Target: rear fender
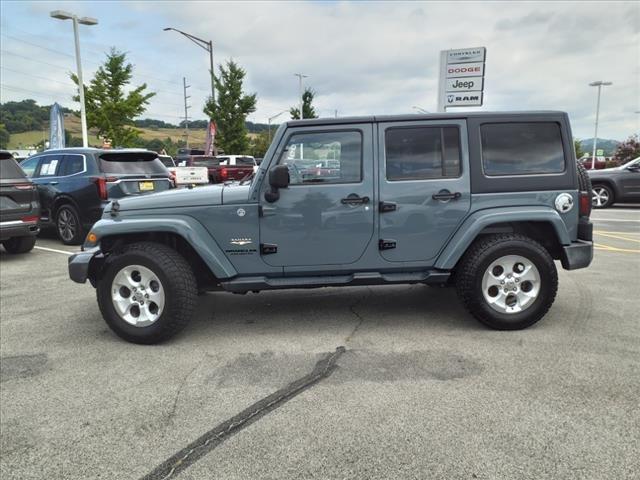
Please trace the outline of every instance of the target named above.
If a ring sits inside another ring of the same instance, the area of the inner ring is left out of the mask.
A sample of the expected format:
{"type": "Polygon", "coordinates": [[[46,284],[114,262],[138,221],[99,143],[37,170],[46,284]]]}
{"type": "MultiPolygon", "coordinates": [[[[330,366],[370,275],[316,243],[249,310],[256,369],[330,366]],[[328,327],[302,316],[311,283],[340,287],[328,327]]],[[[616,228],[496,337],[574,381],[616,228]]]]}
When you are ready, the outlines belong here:
{"type": "MultiPolygon", "coordinates": [[[[105,237],[116,237],[120,235],[126,235],[162,232],[171,233],[179,236],[188,242],[205,263],[214,276],[219,279],[233,278],[238,273],[218,245],[215,240],[201,224],[191,217],[173,215],[169,217],[117,217],[113,219],[103,218],[92,227],[91,232],[98,236],[98,241],[105,237]]],[[[90,248],[91,244],[84,246],[90,248]]]]}
{"type": "Polygon", "coordinates": [[[552,208],[542,207],[505,207],[478,211],[469,216],[461,225],[437,259],[435,268],[451,270],[484,228],[495,224],[513,222],[546,222],[551,224],[561,245],[571,245],[571,238],[564,222],[558,212],[552,208]]]}

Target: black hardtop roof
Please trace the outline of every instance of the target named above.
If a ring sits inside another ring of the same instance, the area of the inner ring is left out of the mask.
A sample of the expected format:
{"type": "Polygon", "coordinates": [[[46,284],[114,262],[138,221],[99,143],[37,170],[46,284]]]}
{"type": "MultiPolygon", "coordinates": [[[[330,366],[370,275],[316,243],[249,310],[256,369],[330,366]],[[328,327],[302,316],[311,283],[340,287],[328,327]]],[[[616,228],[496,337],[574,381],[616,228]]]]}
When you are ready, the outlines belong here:
{"type": "Polygon", "coordinates": [[[399,122],[429,120],[446,120],[472,118],[489,118],[550,116],[567,116],[566,112],[549,110],[547,111],[541,110],[539,111],[532,111],[474,112],[454,112],[440,113],[418,114],[382,115],[358,116],[351,117],[323,118],[296,120],[290,120],[284,123],[288,126],[303,126],[328,125],[381,122],[399,122]]]}

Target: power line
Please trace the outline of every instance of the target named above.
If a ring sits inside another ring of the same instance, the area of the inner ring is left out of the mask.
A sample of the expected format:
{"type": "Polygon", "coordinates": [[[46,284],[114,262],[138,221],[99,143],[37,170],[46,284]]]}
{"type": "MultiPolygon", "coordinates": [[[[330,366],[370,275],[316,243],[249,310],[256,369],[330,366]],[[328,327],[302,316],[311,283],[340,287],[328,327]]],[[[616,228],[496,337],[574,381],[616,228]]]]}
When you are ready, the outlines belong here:
{"type": "MultiPolygon", "coordinates": [[[[0,33],[1,35],[23,43],[71,58],[75,58],[73,55],[57,50],[29,41],[4,33],[0,33]]],[[[175,85],[182,85],[182,83],[163,79],[157,77],[155,72],[149,72],[142,70],[138,70],[137,76],[143,78],[175,85]]],[[[82,62],[88,62],[100,66],[100,62],[93,60],[85,60],[82,62]]],[[[191,87],[196,90],[208,93],[210,91],[197,87],[191,87]]],[[[87,50],[86,51],[102,55],[104,52],[97,53],[95,50],[87,50]]],[[[23,58],[29,58],[23,56],[23,58]]],[[[175,94],[181,96],[181,94],[175,94]]],[[[13,54],[19,56],[21,55],[13,54]]]]}
{"type": "Polygon", "coordinates": [[[75,85],[70,79],[69,82],[64,82],[44,77],[39,76],[13,69],[2,66],[0,66],[0,69],[24,75],[38,79],[44,80],[61,84],[67,86],[74,86],[75,88],[75,85]]]}

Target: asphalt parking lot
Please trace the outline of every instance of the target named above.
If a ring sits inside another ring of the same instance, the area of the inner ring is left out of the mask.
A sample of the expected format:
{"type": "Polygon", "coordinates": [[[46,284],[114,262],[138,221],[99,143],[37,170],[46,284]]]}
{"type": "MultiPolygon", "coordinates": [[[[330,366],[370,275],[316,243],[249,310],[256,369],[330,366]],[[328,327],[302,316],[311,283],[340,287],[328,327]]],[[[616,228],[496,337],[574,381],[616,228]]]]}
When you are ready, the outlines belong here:
{"type": "Polygon", "coordinates": [[[39,239],[36,251],[21,257],[0,252],[0,412],[1,442],[0,475],[3,479],[66,478],[295,479],[299,478],[586,479],[632,479],[640,472],[640,344],[638,284],[640,277],[640,208],[620,207],[594,212],[596,255],[591,268],[572,272],[561,271],[559,293],[551,312],[533,328],[515,333],[486,330],[462,309],[452,289],[406,286],[265,292],[243,296],[215,292],[201,297],[199,312],[185,332],[166,344],[145,347],[124,342],[110,332],[98,312],[93,288],[68,281],[65,252],[74,250],[50,238],[39,239]]]}

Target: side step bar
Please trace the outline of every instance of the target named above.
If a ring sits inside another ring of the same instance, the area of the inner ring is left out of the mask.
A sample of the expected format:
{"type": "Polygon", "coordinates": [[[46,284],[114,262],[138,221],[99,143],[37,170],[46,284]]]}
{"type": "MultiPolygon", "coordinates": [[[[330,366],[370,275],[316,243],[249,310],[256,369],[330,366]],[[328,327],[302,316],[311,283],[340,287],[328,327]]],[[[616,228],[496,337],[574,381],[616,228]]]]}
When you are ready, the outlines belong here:
{"type": "Polygon", "coordinates": [[[428,271],[390,273],[370,272],[365,272],[343,275],[335,275],[292,277],[278,277],[274,278],[262,276],[237,277],[231,280],[219,283],[224,289],[231,292],[242,293],[250,291],[299,288],[317,288],[335,286],[349,286],[420,283],[431,284],[444,284],[449,278],[451,272],[442,270],[432,270],[428,271]]]}

